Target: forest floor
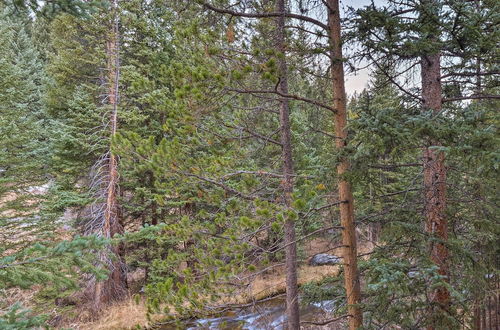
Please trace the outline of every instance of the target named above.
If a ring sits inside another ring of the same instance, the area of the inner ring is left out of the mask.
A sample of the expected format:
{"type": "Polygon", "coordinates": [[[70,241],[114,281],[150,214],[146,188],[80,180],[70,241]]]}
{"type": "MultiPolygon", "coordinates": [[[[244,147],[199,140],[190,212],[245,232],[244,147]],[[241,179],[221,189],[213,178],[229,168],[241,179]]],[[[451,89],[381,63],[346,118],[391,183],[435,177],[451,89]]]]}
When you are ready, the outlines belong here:
{"type": "MultiPolygon", "coordinates": [[[[143,298],[139,299],[138,304],[133,297],[142,285],[141,272],[133,275],[132,282],[140,285],[134,285],[129,297],[122,301],[106,307],[100,314],[98,319],[91,321],[94,317],[87,311],[71,306],[62,310],[55,308],[52,302],[39,296],[44,295],[40,286],[35,286],[30,290],[11,289],[7,291],[4,303],[8,305],[19,300],[26,307],[40,309],[38,306],[42,305],[43,312],[52,316],[58,328],[69,328],[81,330],[106,330],[133,329],[137,326],[146,327],[162,320],[162,315],[153,315],[149,321],[146,315],[147,308],[143,298]]],[[[258,269],[251,274],[243,274],[246,283],[237,283],[244,285],[245,289],[225,301],[221,301],[222,304],[247,304],[284,293],[286,284],[284,264],[276,263],[258,269]]],[[[299,286],[312,282],[319,282],[326,277],[333,277],[338,275],[341,269],[340,265],[318,266],[311,266],[307,263],[311,257],[319,253],[326,253],[341,256],[341,249],[337,238],[325,236],[308,240],[300,244],[299,256],[308,256],[299,261],[298,278],[299,286]]],[[[358,254],[363,255],[372,250],[372,246],[361,240],[358,249],[358,254]]],[[[56,234],[61,238],[68,238],[68,232],[62,230],[56,234]]],[[[8,196],[8,199],[0,200],[0,204],[14,200],[16,196],[8,196]]],[[[17,240],[17,235],[10,235],[11,240],[17,240]]],[[[22,231],[25,239],[26,232],[22,231]]]]}
{"type": "MultiPolygon", "coordinates": [[[[141,300],[137,303],[132,297],[110,306],[103,311],[100,318],[92,322],[71,322],[63,326],[81,330],[105,330],[132,329],[139,325],[142,327],[147,327],[161,320],[161,315],[153,316],[151,320],[147,320],[145,303],[141,300]]],[[[255,271],[256,275],[251,278],[246,289],[237,296],[226,303],[246,303],[274,296],[279,294],[285,292],[285,274],[283,265],[276,264],[266,267],[270,270],[264,271],[255,271]]],[[[318,282],[327,277],[337,276],[341,269],[339,265],[317,266],[311,266],[305,261],[299,266],[298,273],[298,278],[299,286],[311,282],[318,282]]],[[[312,256],[318,253],[327,253],[341,256],[341,250],[336,242],[323,238],[318,238],[309,241],[303,244],[303,249],[304,255],[312,256]]],[[[372,248],[370,244],[365,244],[361,243],[358,249],[358,253],[362,255],[370,252],[372,248]]],[[[81,316],[85,319],[85,314],[81,316]]]]}

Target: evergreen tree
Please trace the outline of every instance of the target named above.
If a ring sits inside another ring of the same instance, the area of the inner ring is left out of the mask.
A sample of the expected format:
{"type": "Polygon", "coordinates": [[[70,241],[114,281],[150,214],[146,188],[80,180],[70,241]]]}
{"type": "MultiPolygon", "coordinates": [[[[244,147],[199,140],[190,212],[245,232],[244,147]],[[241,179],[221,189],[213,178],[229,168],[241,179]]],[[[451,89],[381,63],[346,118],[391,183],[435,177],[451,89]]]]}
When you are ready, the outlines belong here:
{"type": "MultiPolygon", "coordinates": [[[[86,239],[77,237],[70,241],[64,241],[62,237],[68,236],[61,220],[54,217],[47,204],[47,193],[54,183],[49,171],[50,155],[55,124],[48,114],[45,102],[48,80],[42,59],[35,47],[36,41],[33,37],[33,29],[34,23],[31,17],[22,11],[14,12],[11,7],[2,7],[0,28],[1,32],[0,42],[3,50],[0,60],[2,74],[0,99],[2,143],[0,149],[1,157],[0,220],[2,239],[0,265],[1,290],[3,295],[12,288],[30,289],[34,285],[38,285],[46,289],[50,287],[59,294],[67,294],[76,290],[79,277],[84,273],[95,272],[96,268],[92,267],[90,251],[102,247],[102,242],[93,237],[86,239]]],[[[21,309],[20,304],[15,304],[1,318],[1,325],[10,328],[27,328],[44,324],[46,317],[38,317],[21,309]]],[[[103,277],[102,272],[96,272],[97,277],[103,277]]],[[[10,308],[2,304],[2,310],[10,308]]]]}
{"type": "Polygon", "coordinates": [[[185,327],[184,319],[217,314],[268,298],[269,291],[247,296],[254,279],[270,274],[287,277],[274,293],[286,292],[286,317],[281,321],[293,330],[304,324],[324,325],[335,322],[351,329],[391,327],[445,329],[493,323],[488,302],[498,278],[498,234],[496,181],[498,176],[498,3],[492,0],[389,0],[380,6],[373,3],[344,17],[338,0],[178,1],[145,0],[109,1],[39,1],[5,0],[0,7],[0,197],[0,294],[4,297],[19,289],[36,294],[27,311],[11,297],[0,302],[0,328],[24,329],[65,323],[71,311],[89,310],[88,318],[96,318],[109,302],[134,294],[146,304],[148,316],[162,316],[161,321],[185,327]],[[340,254],[339,275],[300,287],[301,301],[334,300],[333,319],[300,321],[298,275],[309,269],[310,245],[322,245],[327,238],[340,254]],[[347,101],[345,75],[360,63],[373,70],[367,88],[347,101]],[[133,283],[127,288],[126,275],[130,270],[133,283]]]}
{"type": "MultiPolygon", "coordinates": [[[[403,93],[409,98],[408,107],[419,110],[407,119],[403,117],[396,127],[397,132],[410,123],[416,127],[408,131],[419,148],[424,147],[424,153],[422,157],[423,179],[422,203],[424,207],[421,211],[426,221],[424,241],[430,246],[428,259],[421,257],[419,267],[428,268],[430,259],[435,266],[433,275],[423,276],[433,283],[433,288],[423,300],[432,301],[424,314],[428,328],[445,328],[455,326],[459,321],[455,309],[460,302],[451,303],[450,295],[461,301],[458,287],[465,283],[455,282],[453,265],[449,250],[455,250],[455,241],[462,239],[447,227],[452,223],[456,224],[447,205],[451,191],[456,192],[450,181],[449,168],[445,164],[445,156],[458,147],[455,138],[471,128],[456,118],[456,113],[466,109],[465,105],[450,102],[472,98],[495,98],[495,96],[480,94],[470,95],[468,82],[461,84],[460,91],[455,90],[455,78],[462,77],[465,71],[469,71],[471,60],[477,61],[477,47],[481,44],[482,56],[486,62],[494,52],[492,44],[481,39],[471,40],[467,38],[477,32],[465,19],[475,17],[474,25],[489,29],[495,20],[488,9],[492,9],[488,1],[478,17],[475,5],[465,1],[444,2],[440,1],[398,2],[389,1],[388,6],[379,9],[372,5],[358,12],[357,36],[363,47],[363,55],[381,70],[381,59],[394,62],[395,72],[384,71],[387,78],[403,93]],[[421,76],[420,81],[408,79],[405,75],[418,65],[421,76]],[[450,97],[458,92],[463,95],[450,97]],[[450,239],[451,232],[455,237],[450,239]],[[462,43],[466,39],[471,42],[462,43]]],[[[459,255],[468,254],[467,250],[453,252],[459,255]]],[[[479,73],[481,75],[492,75],[492,71],[479,73]]],[[[424,228],[417,225],[416,230],[424,228]]],[[[417,212],[414,217],[421,217],[417,212]]],[[[414,322],[420,319],[415,316],[414,322]]]]}
{"type": "Polygon", "coordinates": [[[3,244],[5,249],[28,243],[18,237],[17,230],[21,224],[29,231],[43,231],[41,220],[36,211],[43,198],[42,194],[48,181],[44,173],[47,151],[47,143],[49,125],[43,105],[43,95],[45,83],[43,66],[34,47],[29,33],[30,21],[26,15],[11,16],[11,8],[2,8],[1,36],[0,42],[3,50],[0,59],[2,75],[0,100],[1,118],[1,129],[2,142],[0,150],[0,223],[2,227],[3,244]]]}
{"type": "MultiPolygon", "coordinates": [[[[52,56],[49,60],[49,71],[54,79],[49,91],[48,106],[53,117],[57,122],[59,136],[55,136],[53,142],[53,169],[56,174],[56,185],[53,190],[53,210],[70,207],[79,207],[81,212],[80,224],[82,233],[110,238],[117,234],[123,233],[123,225],[120,220],[120,209],[117,201],[118,189],[118,160],[111,150],[111,140],[118,127],[119,89],[119,53],[118,7],[114,2],[108,15],[98,11],[89,17],[79,17],[62,14],[53,21],[51,29],[52,56]],[[89,122],[89,117],[95,119],[89,122]]],[[[111,271],[107,280],[101,284],[95,276],[87,281],[87,292],[95,310],[100,309],[103,304],[125,295],[126,286],[120,246],[110,246],[108,251],[99,252],[96,262],[106,264],[111,271]]]]}

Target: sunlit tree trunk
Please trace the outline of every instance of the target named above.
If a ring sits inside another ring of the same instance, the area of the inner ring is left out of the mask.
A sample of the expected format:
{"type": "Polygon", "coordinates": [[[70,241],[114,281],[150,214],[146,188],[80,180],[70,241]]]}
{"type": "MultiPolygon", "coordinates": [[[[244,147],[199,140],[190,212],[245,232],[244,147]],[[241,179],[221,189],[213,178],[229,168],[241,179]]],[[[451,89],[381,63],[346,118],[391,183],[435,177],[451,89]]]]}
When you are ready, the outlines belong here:
{"type": "MultiPolygon", "coordinates": [[[[349,172],[350,165],[349,160],[344,156],[342,156],[337,167],[339,200],[341,201],[340,208],[340,220],[342,228],[342,236],[345,282],[345,286],[347,298],[349,319],[349,328],[353,330],[362,326],[362,312],[359,305],[361,299],[359,277],[357,267],[357,247],[354,214],[354,203],[351,186],[344,176],[349,172]]],[[[332,63],[331,68],[333,83],[333,95],[335,114],[334,121],[336,140],[336,149],[341,155],[347,145],[348,132],[347,134],[347,112],[344,73],[343,62],[339,5],[339,0],[327,0],[328,12],[328,21],[332,63]]]]}

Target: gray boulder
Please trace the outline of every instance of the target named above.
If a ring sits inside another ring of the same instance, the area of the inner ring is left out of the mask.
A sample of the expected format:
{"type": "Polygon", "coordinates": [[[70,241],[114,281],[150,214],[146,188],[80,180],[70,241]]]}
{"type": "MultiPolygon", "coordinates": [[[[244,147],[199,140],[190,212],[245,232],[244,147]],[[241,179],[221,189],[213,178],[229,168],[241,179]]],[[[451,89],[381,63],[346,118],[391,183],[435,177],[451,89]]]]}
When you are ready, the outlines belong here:
{"type": "Polygon", "coordinates": [[[317,254],[312,257],[309,262],[309,265],[314,266],[331,265],[335,265],[341,263],[341,258],[337,256],[323,253],[319,254],[317,254]]]}

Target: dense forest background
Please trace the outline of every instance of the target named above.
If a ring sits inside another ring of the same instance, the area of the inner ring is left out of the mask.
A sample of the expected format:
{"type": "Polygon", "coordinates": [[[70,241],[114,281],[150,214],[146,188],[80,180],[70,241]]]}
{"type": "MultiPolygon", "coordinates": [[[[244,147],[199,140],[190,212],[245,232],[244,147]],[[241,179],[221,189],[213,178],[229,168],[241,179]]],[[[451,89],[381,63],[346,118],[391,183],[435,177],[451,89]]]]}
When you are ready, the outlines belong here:
{"type": "Polygon", "coordinates": [[[283,295],[284,317],[270,328],[397,329],[494,329],[499,323],[499,261],[498,174],[500,158],[499,120],[500,2],[492,0],[385,0],[363,6],[331,0],[131,0],[93,1],[67,0],[41,1],[3,0],[0,5],[0,329],[64,328],[117,329],[140,327],[186,328],[186,321],[231,313],[283,295]],[[370,72],[362,92],[346,89],[346,77],[359,72],[370,72]],[[325,301],[334,305],[328,312],[303,318],[302,306],[325,301]]]}

